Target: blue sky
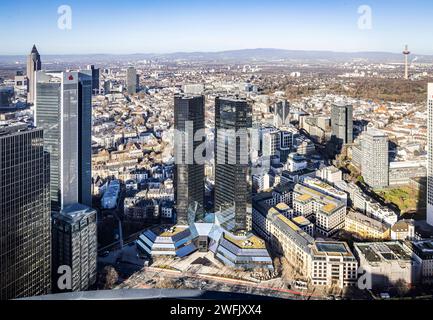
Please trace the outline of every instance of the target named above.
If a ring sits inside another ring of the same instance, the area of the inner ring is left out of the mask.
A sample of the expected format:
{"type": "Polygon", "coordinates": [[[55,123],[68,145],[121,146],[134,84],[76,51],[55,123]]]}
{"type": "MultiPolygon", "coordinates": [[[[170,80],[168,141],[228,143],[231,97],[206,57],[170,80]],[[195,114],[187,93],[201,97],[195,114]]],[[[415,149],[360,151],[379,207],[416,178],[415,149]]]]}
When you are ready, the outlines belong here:
{"type": "Polygon", "coordinates": [[[278,48],[298,50],[376,51],[400,52],[404,44],[408,43],[412,52],[420,54],[433,54],[433,2],[429,0],[327,0],[221,0],[217,1],[199,0],[76,0],[51,1],[20,0],[6,1],[0,0],[0,54],[27,54],[34,42],[42,54],[119,53],[157,53],[181,51],[213,51],[250,48],[278,48]],[[58,28],[58,7],[65,4],[72,8],[72,30],[62,30],[58,28]],[[358,28],[358,8],[362,5],[369,5],[372,10],[372,29],[364,30],[358,28]]]}

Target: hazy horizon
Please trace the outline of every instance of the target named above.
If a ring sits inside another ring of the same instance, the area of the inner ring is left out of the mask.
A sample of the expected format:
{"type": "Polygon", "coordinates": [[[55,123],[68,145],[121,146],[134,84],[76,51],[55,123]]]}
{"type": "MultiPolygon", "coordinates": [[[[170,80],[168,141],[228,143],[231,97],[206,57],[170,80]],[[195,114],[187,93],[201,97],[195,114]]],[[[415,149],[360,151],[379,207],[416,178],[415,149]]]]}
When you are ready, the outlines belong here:
{"type": "MultiPolygon", "coordinates": [[[[188,51],[184,51],[178,50],[179,51],[156,52],[139,52],[129,53],[97,52],[93,53],[89,52],[77,53],[48,53],[42,52],[39,48],[37,44],[35,44],[40,54],[46,56],[85,56],[102,55],[115,56],[150,55],[163,55],[186,54],[211,54],[229,52],[261,50],[277,51],[300,52],[314,52],[350,54],[357,54],[361,53],[374,54],[383,54],[400,55],[403,53],[400,51],[396,52],[388,51],[373,50],[365,51],[347,51],[327,50],[313,49],[309,50],[301,49],[273,48],[244,48],[238,49],[216,50],[213,51],[197,50],[192,49],[188,51]]],[[[23,53],[15,54],[0,54],[0,56],[6,57],[9,56],[27,56],[31,52],[32,44],[28,51],[23,53]]],[[[411,52],[412,55],[433,56],[433,53],[411,52]]]]}
{"type": "Polygon", "coordinates": [[[93,1],[71,0],[66,3],[71,12],[64,9],[58,1],[50,0],[39,2],[27,0],[19,0],[12,2],[0,2],[1,40],[0,55],[27,55],[34,42],[42,54],[49,55],[66,55],[98,54],[127,55],[140,53],[163,54],[182,52],[215,52],[261,48],[280,48],[286,50],[348,52],[379,52],[400,53],[406,43],[411,51],[420,54],[433,54],[433,48],[429,43],[433,26],[433,2],[425,0],[417,0],[410,3],[400,0],[390,0],[372,1],[365,3],[353,0],[307,1],[296,0],[290,1],[276,0],[265,2],[255,0],[223,1],[215,2],[192,0],[176,1],[172,0],[150,1],[129,0],[121,2],[109,0],[97,0],[93,1]]]}

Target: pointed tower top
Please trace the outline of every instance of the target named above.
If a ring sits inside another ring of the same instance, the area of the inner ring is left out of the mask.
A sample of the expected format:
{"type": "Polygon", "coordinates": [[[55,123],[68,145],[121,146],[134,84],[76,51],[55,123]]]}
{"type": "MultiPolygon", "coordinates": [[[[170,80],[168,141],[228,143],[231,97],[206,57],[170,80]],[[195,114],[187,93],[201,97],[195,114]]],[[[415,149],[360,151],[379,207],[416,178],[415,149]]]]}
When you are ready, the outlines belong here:
{"type": "Polygon", "coordinates": [[[38,53],[38,51],[35,44],[34,46],[33,44],[33,47],[31,53],[38,53]]]}

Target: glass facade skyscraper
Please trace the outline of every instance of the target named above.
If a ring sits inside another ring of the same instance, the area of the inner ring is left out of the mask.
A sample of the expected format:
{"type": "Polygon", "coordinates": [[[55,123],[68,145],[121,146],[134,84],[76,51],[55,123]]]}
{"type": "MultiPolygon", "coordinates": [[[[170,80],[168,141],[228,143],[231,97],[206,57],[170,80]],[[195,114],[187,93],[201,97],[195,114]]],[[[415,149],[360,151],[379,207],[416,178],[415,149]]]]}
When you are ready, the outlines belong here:
{"type": "Polygon", "coordinates": [[[204,196],[205,192],[204,183],[205,172],[204,163],[197,163],[193,158],[193,154],[189,154],[192,161],[188,161],[188,153],[193,153],[202,141],[194,141],[194,136],[197,131],[205,128],[205,112],[204,110],[205,100],[204,96],[176,96],[174,100],[174,126],[177,135],[175,138],[175,155],[176,159],[175,174],[175,191],[176,207],[178,224],[187,225],[189,221],[188,216],[188,208],[196,202],[203,211],[204,203],[204,196]]]}
{"type": "Polygon", "coordinates": [[[99,94],[100,88],[100,69],[95,67],[94,65],[88,65],[87,68],[87,70],[91,70],[92,74],[92,91],[94,95],[99,94]]]}
{"type": "Polygon", "coordinates": [[[138,82],[137,79],[137,74],[136,69],[132,67],[128,67],[127,71],[126,72],[126,83],[127,91],[129,94],[133,94],[137,93],[137,86],[138,82]]]}
{"type": "Polygon", "coordinates": [[[53,291],[83,290],[88,288],[95,280],[97,254],[96,237],[96,213],[91,207],[92,203],[91,186],[91,156],[92,90],[92,70],[87,71],[59,72],[36,72],[36,114],[35,121],[38,127],[43,128],[46,135],[44,146],[47,152],[51,153],[51,177],[50,192],[52,208],[53,247],[52,266],[53,291]],[[59,275],[58,268],[64,265],[70,266],[72,274],[72,288],[60,288],[57,283],[59,275]]]}
{"type": "Polygon", "coordinates": [[[48,294],[51,289],[51,232],[49,186],[49,155],[43,151],[43,129],[28,129],[26,125],[10,125],[8,126],[0,126],[0,296],[1,300],[48,294]]]}
{"type": "MultiPolygon", "coordinates": [[[[83,291],[88,289],[96,281],[97,265],[97,238],[96,211],[86,206],[80,204],[76,204],[64,208],[61,213],[54,214],[52,226],[53,242],[53,275],[54,283],[57,283],[59,275],[56,270],[61,266],[66,265],[71,267],[72,278],[70,291],[83,291]]],[[[53,287],[54,292],[59,291],[57,287],[53,287]]]]}
{"type": "Polygon", "coordinates": [[[331,116],[332,136],[334,140],[340,146],[347,144],[351,144],[353,141],[353,105],[346,105],[334,104],[331,108],[331,116]]]}
{"type": "Polygon", "coordinates": [[[235,233],[248,230],[247,217],[251,215],[252,182],[250,165],[249,160],[249,149],[248,132],[252,127],[252,108],[245,99],[233,98],[221,98],[217,97],[215,101],[215,211],[226,217],[222,219],[224,228],[228,231],[235,233]]]}
{"type": "Polygon", "coordinates": [[[369,129],[362,134],[362,175],[365,181],[370,187],[375,189],[388,187],[389,183],[389,140],[387,135],[383,132],[374,128],[367,128],[369,129]]]}
{"type": "Polygon", "coordinates": [[[51,184],[50,189],[52,205],[52,210],[58,212],[65,206],[77,203],[77,202],[91,207],[91,128],[92,78],[91,71],[57,72],[45,72],[41,71],[36,73],[36,115],[35,120],[36,126],[44,129],[45,137],[44,143],[46,151],[50,153],[51,159],[51,184]]]}

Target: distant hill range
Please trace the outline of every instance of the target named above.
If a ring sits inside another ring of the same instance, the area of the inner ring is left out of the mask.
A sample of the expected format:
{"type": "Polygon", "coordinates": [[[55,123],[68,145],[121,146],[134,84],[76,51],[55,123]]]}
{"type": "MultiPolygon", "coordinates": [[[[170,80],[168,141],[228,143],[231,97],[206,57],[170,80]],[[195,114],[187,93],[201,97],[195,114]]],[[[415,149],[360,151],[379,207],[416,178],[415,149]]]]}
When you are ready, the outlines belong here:
{"type": "MultiPolygon", "coordinates": [[[[61,62],[72,62],[79,63],[95,61],[95,62],[112,61],[134,61],[152,59],[157,59],[167,61],[176,61],[180,60],[191,61],[214,62],[241,62],[245,63],[274,62],[278,61],[282,62],[307,63],[322,62],[320,63],[345,62],[360,60],[376,63],[401,63],[403,60],[403,55],[398,53],[380,52],[343,52],[321,51],[290,50],[262,48],[260,49],[251,49],[235,50],[215,52],[181,52],[162,54],[131,54],[125,55],[103,54],[63,55],[45,55],[41,52],[44,62],[52,63],[61,62]]],[[[433,63],[433,55],[420,55],[413,53],[410,57],[411,62],[415,60],[418,63],[433,63]]],[[[0,56],[0,63],[25,63],[25,56],[0,56]]]]}

